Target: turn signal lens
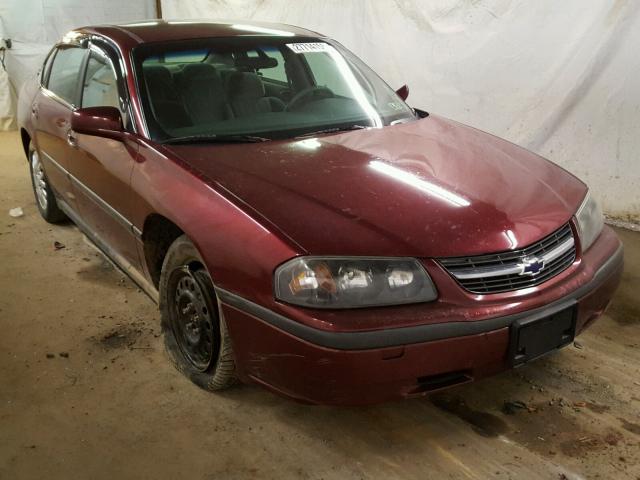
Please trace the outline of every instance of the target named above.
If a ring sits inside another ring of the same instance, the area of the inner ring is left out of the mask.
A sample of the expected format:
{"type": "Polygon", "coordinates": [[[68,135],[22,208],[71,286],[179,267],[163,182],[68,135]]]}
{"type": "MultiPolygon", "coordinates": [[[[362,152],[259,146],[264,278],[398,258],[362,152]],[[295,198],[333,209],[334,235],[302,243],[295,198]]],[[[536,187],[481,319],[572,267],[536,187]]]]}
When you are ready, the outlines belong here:
{"type": "Polygon", "coordinates": [[[315,273],[311,270],[312,271],[301,271],[293,277],[289,284],[290,290],[295,296],[305,290],[313,290],[318,288],[318,283],[315,277],[315,273]]]}
{"type": "Polygon", "coordinates": [[[601,210],[597,202],[591,196],[588,192],[576,215],[582,250],[585,251],[593,244],[601,232],[604,226],[604,218],[601,210]]]}
{"type": "Polygon", "coordinates": [[[320,263],[309,269],[308,266],[302,266],[294,273],[293,277],[289,283],[289,288],[294,295],[302,294],[305,291],[322,289],[331,294],[336,292],[336,286],[329,269],[325,263],[320,263]]]}
{"type": "Polygon", "coordinates": [[[299,257],[282,265],[275,271],[275,295],[277,299],[292,304],[317,308],[351,308],[426,302],[436,299],[437,293],[434,284],[418,260],[403,258],[315,257],[299,257]]]}

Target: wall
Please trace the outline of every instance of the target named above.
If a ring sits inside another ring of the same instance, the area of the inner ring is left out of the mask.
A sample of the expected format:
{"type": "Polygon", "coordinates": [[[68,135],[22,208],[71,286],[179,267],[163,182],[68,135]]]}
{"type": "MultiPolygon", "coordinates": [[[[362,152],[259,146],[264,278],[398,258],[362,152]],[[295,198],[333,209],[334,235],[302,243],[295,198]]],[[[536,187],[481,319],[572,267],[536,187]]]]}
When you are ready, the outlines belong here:
{"type": "Polygon", "coordinates": [[[304,0],[217,0],[162,0],[163,18],[256,19],[294,24],[324,33],[338,40],[365,60],[394,88],[406,83],[411,87],[410,104],[460,121],[500,136],[538,152],[574,173],[588,183],[608,214],[619,219],[640,222],[640,84],[640,2],[633,0],[521,0],[325,0],[321,2],[304,0]]]}

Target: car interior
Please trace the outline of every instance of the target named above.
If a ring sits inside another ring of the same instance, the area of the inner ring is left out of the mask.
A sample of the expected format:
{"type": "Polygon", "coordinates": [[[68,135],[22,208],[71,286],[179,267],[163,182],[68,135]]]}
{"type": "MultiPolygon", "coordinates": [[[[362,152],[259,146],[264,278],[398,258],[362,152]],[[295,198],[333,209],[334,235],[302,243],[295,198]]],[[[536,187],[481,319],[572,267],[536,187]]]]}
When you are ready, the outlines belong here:
{"type": "Polygon", "coordinates": [[[166,128],[183,127],[198,124],[216,122],[261,113],[285,111],[285,99],[289,90],[273,84],[269,85],[272,95],[268,95],[262,75],[254,70],[238,70],[225,68],[207,63],[186,63],[171,66],[157,65],[145,67],[144,72],[151,104],[157,120],[166,128]]]}
{"type": "MultiPolygon", "coordinates": [[[[355,122],[370,125],[368,117],[345,79],[340,76],[334,63],[327,54],[297,55],[280,46],[253,47],[226,51],[203,50],[169,51],[147,56],[141,64],[152,123],[151,130],[161,139],[191,135],[222,134],[258,134],[292,126],[321,125],[344,122],[355,122]]],[[[378,93],[361,72],[351,66],[351,75],[357,79],[369,102],[375,104],[378,93]]],[[[392,100],[383,95],[389,105],[398,98],[391,92],[392,100]]],[[[407,114],[392,109],[392,114],[407,114]]]]}

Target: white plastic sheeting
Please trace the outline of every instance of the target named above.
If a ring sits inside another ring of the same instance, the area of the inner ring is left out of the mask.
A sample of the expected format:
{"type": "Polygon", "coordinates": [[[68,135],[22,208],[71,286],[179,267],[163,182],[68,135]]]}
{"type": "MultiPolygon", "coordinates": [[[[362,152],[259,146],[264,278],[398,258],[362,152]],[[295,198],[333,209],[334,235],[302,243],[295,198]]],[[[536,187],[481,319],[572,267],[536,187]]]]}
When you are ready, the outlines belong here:
{"type": "Polygon", "coordinates": [[[560,164],[587,182],[610,216],[634,222],[640,222],[640,80],[640,2],[633,0],[380,0],[325,0],[321,1],[291,0],[162,0],[163,18],[253,19],[294,24],[326,34],[338,40],[365,60],[393,87],[409,84],[411,91],[408,103],[477,127],[520,144],[560,164]]]}
{"type": "Polygon", "coordinates": [[[9,130],[14,128],[15,124],[13,99],[11,93],[11,88],[7,72],[0,66],[0,131],[9,130]]]}
{"type": "Polygon", "coordinates": [[[5,51],[3,49],[5,45],[2,39],[5,38],[2,19],[0,16],[0,59],[3,63],[0,63],[0,131],[10,130],[15,127],[15,111],[13,99],[12,89],[7,72],[4,66],[5,51]]]}
{"type": "MultiPolygon", "coordinates": [[[[0,0],[0,38],[10,38],[13,44],[12,49],[7,50],[5,61],[12,89],[3,84],[3,76],[0,72],[0,131],[3,127],[3,112],[9,112],[11,97],[15,97],[23,82],[40,68],[46,54],[54,43],[60,39],[66,32],[76,27],[94,24],[132,21],[156,17],[155,0],[0,0]]],[[[5,127],[11,126],[6,121],[5,127]]]]}

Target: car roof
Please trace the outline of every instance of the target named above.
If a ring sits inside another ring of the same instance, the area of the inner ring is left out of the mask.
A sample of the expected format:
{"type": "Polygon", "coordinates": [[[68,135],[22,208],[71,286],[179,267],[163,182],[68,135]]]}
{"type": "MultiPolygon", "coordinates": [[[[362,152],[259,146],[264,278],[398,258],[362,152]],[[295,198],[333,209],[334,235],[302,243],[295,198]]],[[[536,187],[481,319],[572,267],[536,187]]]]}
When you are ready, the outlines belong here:
{"type": "Polygon", "coordinates": [[[156,19],[123,24],[87,26],[75,30],[66,35],[71,37],[86,34],[97,34],[111,39],[119,43],[124,43],[130,46],[153,42],[219,37],[254,36],[324,37],[318,33],[298,27],[279,23],[248,21],[170,20],[160,20],[156,19]]]}

